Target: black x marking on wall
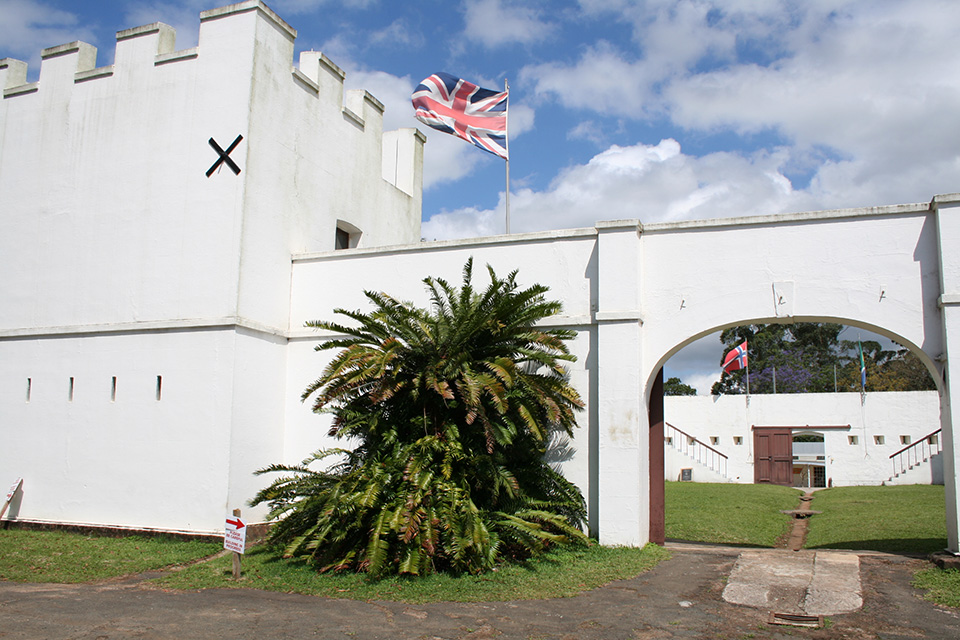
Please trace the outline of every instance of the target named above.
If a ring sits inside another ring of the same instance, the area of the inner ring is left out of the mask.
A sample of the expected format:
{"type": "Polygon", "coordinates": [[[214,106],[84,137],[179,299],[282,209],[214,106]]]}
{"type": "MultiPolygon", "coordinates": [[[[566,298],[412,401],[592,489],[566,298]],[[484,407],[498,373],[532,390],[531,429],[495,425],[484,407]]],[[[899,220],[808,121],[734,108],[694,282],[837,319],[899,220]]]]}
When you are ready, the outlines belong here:
{"type": "Polygon", "coordinates": [[[208,140],[210,145],[219,155],[217,161],[207,170],[206,175],[209,178],[224,162],[237,176],[241,171],[240,167],[228,156],[243,139],[242,135],[238,135],[225,152],[212,137],[208,140]]]}

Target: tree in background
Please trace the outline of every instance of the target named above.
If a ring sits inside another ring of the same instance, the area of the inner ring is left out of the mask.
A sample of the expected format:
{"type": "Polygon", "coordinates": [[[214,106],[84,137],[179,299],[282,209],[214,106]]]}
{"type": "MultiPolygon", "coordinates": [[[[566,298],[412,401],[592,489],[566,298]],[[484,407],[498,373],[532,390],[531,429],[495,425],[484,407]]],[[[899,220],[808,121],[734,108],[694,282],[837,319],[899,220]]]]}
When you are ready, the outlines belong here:
{"type": "Polygon", "coordinates": [[[664,383],[663,392],[665,396],[695,396],[697,393],[696,389],[688,385],[683,383],[679,377],[671,377],[664,383]]]}
{"type": "Polygon", "coordinates": [[[274,465],[257,473],[286,473],[256,495],[251,504],[269,503],[277,522],[269,540],[283,548],[285,556],[305,556],[321,570],[357,570],[380,576],[387,574],[425,574],[437,571],[478,573],[492,568],[502,558],[527,558],[554,544],[586,541],[580,529],[587,515],[581,492],[543,460],[551,433],[572,434],[581,400],[568,381],[564,363],[575,361],[565,343],[575,335],[568,330],[538,328],[537,322],[561,311],[561,303],[545,299],[547,288],[538,284],[521,290],[515,281],[516,271],[501,280],[488,266],[490,285],[481,292],[472,287],[472,259],[464,266],[462,285],[457,289],[441,279],[425,278],[432,305],[424,310],[381,293],[365,292],[374,309],[371,313],[338,309],[334,312],[354,321],[349,325],[320,321],[307,324],[343,335],[320,344],[318,350],[339,350],[318,379],[305,390],[302,399],[314,398],[313,411],[333,414],[330,435],[350,439],[353,449],[322,450],[296,466],[274,465]],[[309,465],[332,463],[331,468],[317,472],[309,465]]]}
{"type": "MultiPolygon", "coordinates": [[[[863,341],[862,345],[866,370],[867,391],[895,391],[936,390],[936,385],[928,370],[919,358],[908,349],[902,348],[891,350],[884,350],[878,341],[863,341]]],[[[838,391],[861,391],[861,383],[859,357],[842,366],[837,375],[838,391]]],[[[856,352],[857,341],[844,341],[842,346],[850,352],[856,352]]]]}
{"type": "MultiPolygon", "coordinates": [[[[775,376],[777,393],[817,393],[860,390],[860,376],[859,355],[856,341],[839,340],[844,326],[836,323],[795,323],[791,324],[746,325],[725,330],[720,334],[724,348],[720,357],[747,339],[749,347],[750,392],[760,394],[773,393],[775,376]]],[[[934,389],[935,384],[920,360],[906,348],[885,352],[877,341],[862,342],[867,373],[867,389],[871,391],[900,391],[934,389]]],[[[711,388],[712,395],[746,393],[746,369],[722,376],[711,388]]]]}

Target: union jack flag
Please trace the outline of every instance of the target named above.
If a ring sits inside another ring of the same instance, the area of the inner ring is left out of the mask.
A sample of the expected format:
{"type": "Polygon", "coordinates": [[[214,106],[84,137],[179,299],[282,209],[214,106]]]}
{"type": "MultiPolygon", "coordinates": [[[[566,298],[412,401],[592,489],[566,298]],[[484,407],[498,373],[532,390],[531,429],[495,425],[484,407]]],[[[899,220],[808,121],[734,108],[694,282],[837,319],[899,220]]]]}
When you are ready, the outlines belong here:
{"type": "Polygon", "coordinates": [[[507,142],[507,114],[508,92],[496,92],[444,73],[435,73],[421,82],[411,96],[417,119],[428,126],[459,137],[501,158],[508,159],[507,142]]]}
{"type": "Polygon", "coordinates": [[[731,373],[734,371],[747,367],[747,341],[744,342],[726,354],[722,367],[724,372],[731,373]]]}

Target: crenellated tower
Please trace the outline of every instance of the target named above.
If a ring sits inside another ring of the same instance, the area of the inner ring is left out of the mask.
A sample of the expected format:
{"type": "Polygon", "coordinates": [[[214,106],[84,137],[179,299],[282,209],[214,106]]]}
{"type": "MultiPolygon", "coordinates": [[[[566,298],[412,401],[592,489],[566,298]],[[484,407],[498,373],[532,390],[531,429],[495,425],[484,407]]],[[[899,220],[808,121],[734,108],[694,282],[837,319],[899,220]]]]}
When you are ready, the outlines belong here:
{"type": "Polygon", "coordinates": [[[261,483],[250,474],[256,467],[282,459],[292,255],[348,247],[371,247],[419,242],[424,137],[413,128],[383,133],[383,105],[367,91],[343,91],[344,72],[320,52],[304,52],[293,66],[296,31],[260,0],[247,1],[201,13],[198,47],[177,51],[175,29],[160,22],[118,32],[114,65],[97,66],[97,48],[80,41],[44,49],[38,82],[28,83],[26,63],[0,58],[0,396],[0,423],[19,426],[0,449],[0,468],[9,471],[47,458],[56,470],[43,480],[24,478],[32,499],[24,501],[21,517],[42,520],[205,530],[215,529],[222,508],[241,506],[261,483]],[[124,495],[112,495],[104,468],[128,484],[124,495]],[[164,459],[165,488],[153,486],[157,465],[143,462],[164,459]],[[166,502],[176,521],[153,522],[159,503],[166,502]],[[41,442],[58,442],[53,451],[41,442]]]}

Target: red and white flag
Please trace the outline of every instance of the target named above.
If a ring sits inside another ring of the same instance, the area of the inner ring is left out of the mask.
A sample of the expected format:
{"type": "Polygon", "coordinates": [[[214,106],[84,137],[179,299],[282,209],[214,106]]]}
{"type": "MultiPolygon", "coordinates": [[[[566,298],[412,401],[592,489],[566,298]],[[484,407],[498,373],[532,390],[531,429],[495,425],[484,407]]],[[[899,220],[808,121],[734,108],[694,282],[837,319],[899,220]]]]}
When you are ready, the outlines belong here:
{"type": "Polygon", "coordinates": [[[507,159],[507,112],[508,94],[478,87],[474,84],[445,73],[435,73],[421,82],[411,96],[417,119],[430,127],[459,137],[492,154],[507,159]]]}
{"type": "Polygon", "coordinates": [[[744,341],[743,343],[730,351],[726,355],[723,362],[722,368],[724,372],[729,373],[746,368],[748,359],[747,350],[747,341],[744,341]]]}

